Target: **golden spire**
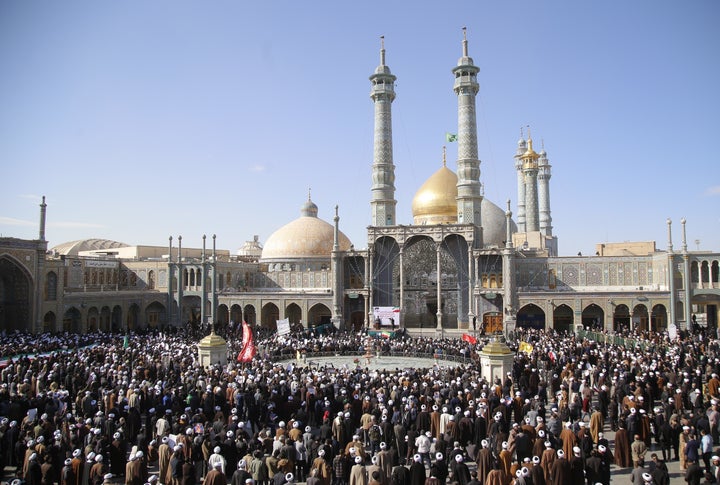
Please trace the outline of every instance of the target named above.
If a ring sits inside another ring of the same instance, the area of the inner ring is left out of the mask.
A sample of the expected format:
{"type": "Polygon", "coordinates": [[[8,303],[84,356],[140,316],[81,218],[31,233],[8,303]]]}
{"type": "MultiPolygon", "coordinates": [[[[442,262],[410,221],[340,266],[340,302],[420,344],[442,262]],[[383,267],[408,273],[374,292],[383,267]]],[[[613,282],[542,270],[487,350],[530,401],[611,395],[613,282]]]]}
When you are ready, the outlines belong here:
{"type": "Polygon", "coordinates": [[[533,149],[533,143],[531,135],[530,127],[528,124],[527,129],[527,134],[528,138],[527,143],[527,148],[526,152],[521,157],[526,160],[525,164],[527,168],[528,163],[536,162],[539,156],[533,149]]]}
{"type": "Polygon", "coordinates": [[[446,146],[443,146],[443,155],[442,159],[443,167],[446,167],[446,146]]]}
{"type": "Polygon", "coordinates": [[[384,35],[383,35],[381,36],[380,37],[381,43],[381,47],[380,56],[381,54],[380,60],[380,64],[381,66],[385,66],[385,54],[384,39],[384,35]]]}

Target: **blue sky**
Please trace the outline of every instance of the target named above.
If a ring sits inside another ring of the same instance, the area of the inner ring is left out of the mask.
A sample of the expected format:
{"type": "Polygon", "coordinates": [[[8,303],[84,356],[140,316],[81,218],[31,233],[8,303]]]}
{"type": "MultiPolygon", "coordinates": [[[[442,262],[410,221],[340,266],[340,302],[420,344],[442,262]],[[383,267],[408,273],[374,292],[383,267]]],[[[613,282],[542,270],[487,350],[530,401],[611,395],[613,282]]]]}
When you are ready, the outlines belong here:
{"type": "MultiPolygon", "coordinates": [[[[217,246],[233,252],[256,233],[263,242],[278,228],[296,218],[310,188],[321,218],[331,222],[335,204],[340,206],[341,228],[357,247],[365,247],[370,214],[373,114],[368,77],[379,62],[379,36],[385,35],[388,65],[398,78],[393,113],[398,223],[411,224],[411,201],[416,190],[440,165],[445,133],[457,131],[457,106],[451,71],[461,53],[462,27],[467,25],[470,54],[480,68],[477,106],[481,175],[486,197],[503,208],[508,198],[516,212],[516,177],[512,159],[522,126],[530,125],[537,149],[543,142],[552,166],[551,209],[561,255],[594,254],[595,243],[655,240],[660,249],[667,247],[667,217],[673,219],[673,244],[680,248],[680,218],[686,217],[689,248],[720,251],[720,101],[718,52],[720,48],[720,5],[717,1],[499,2],[278,2],[212,1],[45,2],[9,0],[0,3],[0,165],[4,182],[0,197],[0,234],[20,238],[37,238],[40,196],[47,196],[49,246],[94,236],[134,244],[167,245],[168,236],[183,235],[183,246],[200,247],[203,234],[217,234],[217,246]]],[[[455,170],[456,144],[448,146],[448,165],[455,170]]]]}

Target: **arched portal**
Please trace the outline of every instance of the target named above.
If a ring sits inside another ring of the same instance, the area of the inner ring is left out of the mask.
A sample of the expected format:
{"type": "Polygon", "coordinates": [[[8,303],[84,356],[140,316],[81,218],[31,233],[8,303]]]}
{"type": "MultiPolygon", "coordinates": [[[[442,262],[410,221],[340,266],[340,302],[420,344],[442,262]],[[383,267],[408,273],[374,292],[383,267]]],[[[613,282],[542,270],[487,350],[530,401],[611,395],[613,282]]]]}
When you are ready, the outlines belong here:
{"type": "Polygon", "coordinates": [[[245,322],[252,326],[257,325],[257,321],[256,310],[254,305],[246,305],[243,310],[244,318],[245,322]]]}
{"type": "Polygon", "coordinates": [[[517,314],[517,326],[521,328],[545,329],[545,313],[539,306],[532,304],[528,304],[520,309],[517,314]]]}
{"type": "Polygon", "coordinates": [[[262,307],[261,316],[261,327],[275,331],[277,328],[277,321],[279,318],[279,310],[277,306],[273,303],[267,303],[262,307]]]}
{"type": "Polygon", "coordinates": [[[139,317],[140,309],[137,304],[134,303],[129,306],[126,322],[126,328],[129,330],[137,330],[139,325],[139,317]]]}
{"type": "Polygon", "coordinates": [[[156,301],[148,305],[145,310],[145,321],[148,327],[152,328],[156,328],[163,324],[167,321],[166,309],[164,305],[156,301]]]}
{"type": "Polygon", "coordinates": [[[659,304],[652,307],[651,322],[651,330],[657,332],[662,332],[667,330],[667,324],[668,320],[667,315],[667,308],[663,305],[659,304]]]}
{"type": "Polygon", "coordinates": [[[331,324],[331,311],[326,305],[318,303],[311,307],[308,312],[308,317],[307,328],[313,327],[324,324],[331,324]]]}
{"type": "Polygon", "coordinates": [[[561,304],[554,309],[553,316],[553,328],[560,333],[573,333],[573,326],[574,314],[572,308],[565,304],[561,304]]]}
{"type": "Polygon", "coordinates": [[[56,332],[56,316],[54,312],[47,312],[43,319],[43,332],[56,332]]]}
{"type": "Polygon", "coordinates": [[[639,304],[634,307],[632,315],[632,330],[643,332],[648,330],[648,311],[647,307],[643,304],[639,304]]]}
{"type": "Polygon", "coordinates": [[[624,304],[620,304],[615,307],[613,315],[613,331],[622,331],[630,329],[630,314],[628,306],[624,304]]]}
{"type": "Polygon", "coordinates": [[[302,311],[299,305],[295,303],[291,303],[286,307],[285,312],[285,316],[289,321],[291,327],[300,323],[302,318],[302,311]]]}
{"type": "Polygon", "coordinates": [[[100,318],[99,327],[103,332],[107,332],[112,331],[111,318],[111,312],[109,306],[102,306],[100,313],[100,318]]]}
{"type": "Polygon", "coordinates": [[[394,299],[394,289],[398,286],[394,280],[395,267],[399,262],[399,247],[397,243],[393,238],[387,237],[381,237],[374,243],[372,284],[373,288],[373,306],[396,306],[399,304],[394,299]]]}
{"type": "Polygon", "coordinates": [[[63,317],[63,331],[73,333],[82,333],[82,318],[80,310],[74,307],[72,307],[66,311],[63,317]]]}
{"type": "Polygon", "coordinates": [[[582,325],[587,330],[595,330],[602,331],[604,327],[604,312],[602,308],[594,303],[587,306],[582,313],[582,325]]]}
{"type": "MultiPolygon", "coordinates": [[[[403,327],[435,328],[437,324],[437,312],[441,310],[443,326],[447,328],[457,328],[459,320],[466,323],[469,311],[469,294],[467,251],[467,242],[459,236],[451,235],[439,245],[428,236],[419,236],[408,239],[403,247],[403,327]],[[438,250],[441,266],[438,269],[438,250]],[[440,288],[440,297],[438,301],[438,284],[440,288]]],[[[398,262],[394,269],[395,281],[400,282],[400,267],[398,262]]],[[[400,301],[399,286],[396,291],[397,297],[394,301],[400,301]]]]}
{"type": "Polygon", "coordinates": [[[125,330],[126,327],[123,324],[122,309],[119,305],[113,306],[111,321],[111,327],[114,332],[119,332],[125,330]]]}
{"type": "Polygon", "coordinates": [[[97,332],[99,329],[99,312],[97,308],[93,306],[88,310],[87,315],[87,331],[90,333],[97,332]]]}
{"type": "MultiPolygon", "coordinates": [[[[227,327],[229,324],[229,314],[227,305],[222,304],[217,307],[215,320],[217,324],[221,327],[227,327]]],[[[234,320],[232,321],[235,323],[234,328],[238,328],[242,322],[234,320]]]]}
{"type": "Polygon", "coordinates": [[[243,315],[242,308],[239,304],[235,304],[231,306],[230,311],[230,318],[235,324],[240,325],[241,325],[243,320],[243,315]]]}
{"type": "Polygon", "coordinates": [[[190,324],[191,328],[199,328],[200,324],[206,322],[201,322],[201,299],[199,296],[191,295],[184,295],[182,300],[183,312],[182,322],[186,322],[190,324]]]}
{"type": "Polygon", "coordinates": [[[0,259],[0,330],[9,332],[17,330],[27,331],[32,328],[32,297],[31,293],[32,281],[30,276],[25,269],[12,258],[3,255],[0,259]]]}
{"type": "MultiPolygon", "coordinates": [[[[365,311],[364,307],[365,303],[365,296],[357,293],[349,293],[345,295],[344,302],[345,321],[347,321],[346,328],[353,331],[360,331],[363,327],[365,323],[365,311]]],[[[398,327],[404,325],[404,322],[397,322],[398,327]]]]}

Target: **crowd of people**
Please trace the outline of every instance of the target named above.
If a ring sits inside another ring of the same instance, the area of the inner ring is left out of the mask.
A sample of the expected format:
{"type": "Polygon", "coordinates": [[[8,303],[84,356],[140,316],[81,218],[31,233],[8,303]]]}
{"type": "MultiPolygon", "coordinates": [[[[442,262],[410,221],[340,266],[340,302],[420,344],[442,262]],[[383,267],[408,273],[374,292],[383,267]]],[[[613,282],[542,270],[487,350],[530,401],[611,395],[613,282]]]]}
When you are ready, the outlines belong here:
{"type": "Polygon", "coordinates": [[[655,335],[636,348],[625,348],[548,331],[522,330],[506,343],[517,352],[512,368],[503,379],[486,380],[475,357],[490,337],[471,343],[460,339],[402,336],[396,339],[373,339],[364,334],[337,332],[330,335],[261,335],[258,354],[251,363],[238,363],[233,358],[242,343],[229,337],[228,363],[204,368],[199,365],[196,336],[179,330],[128,335],[113,334],[3,335],[0,360],[0,462],[16,475],[8,481],[30,485],[99,485],[106,483],[181,485],[282,485],[301,481],[313,485],[512,485],[609,484],[613,467],[631,469],[631,483],[669,485],[668,461],[677,460],[689,484],[716,483],[720,475],[720,459],[715,455],[720,417],[720,345],[717,339],[685,334],[677,340],[655,335]],[[353,366],[315,365],[295,354],[363,352],[368,346],[380,352],[439,354],[461,357],[456,367],[428,364],[427,368],[372,370],[359,363],[353,366]]]}

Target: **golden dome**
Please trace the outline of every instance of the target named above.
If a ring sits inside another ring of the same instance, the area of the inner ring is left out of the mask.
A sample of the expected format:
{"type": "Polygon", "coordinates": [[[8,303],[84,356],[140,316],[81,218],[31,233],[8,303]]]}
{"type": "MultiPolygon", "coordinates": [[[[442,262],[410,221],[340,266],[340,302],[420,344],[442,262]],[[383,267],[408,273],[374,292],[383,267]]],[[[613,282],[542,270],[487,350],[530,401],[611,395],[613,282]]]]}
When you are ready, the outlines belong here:
{"type": "Polygon", "coordinates": [[[457,175],[447,168],[443,160],[443,166],[437,171],[422,185],[413,198],[412,209],[414,224],[419,225],[425,225],[451,223],[457,223],[457,175]]]}
{"type": "MultiPolygon", "coordinates": [[[[330,259],[334,243],[334,226],[317,217],[317,207],[309,198],[301,210],[301,217],[287,224],[276,231],[268,238],[262,249],[261,262],[267,262],[292,261],[314,259],[330,259]]],[[[350,249],[351,242],[343,233],[339,231],[339,250],[345,251],[350,249]]]]}

